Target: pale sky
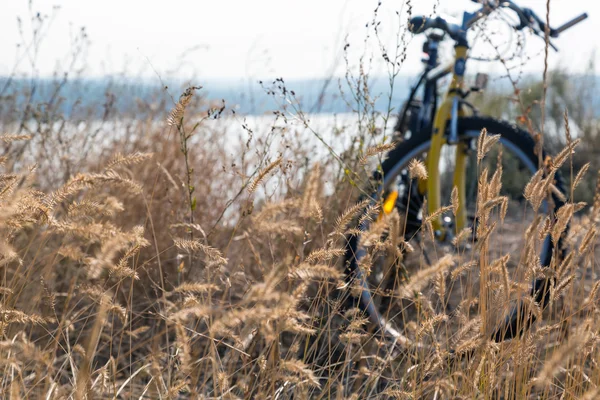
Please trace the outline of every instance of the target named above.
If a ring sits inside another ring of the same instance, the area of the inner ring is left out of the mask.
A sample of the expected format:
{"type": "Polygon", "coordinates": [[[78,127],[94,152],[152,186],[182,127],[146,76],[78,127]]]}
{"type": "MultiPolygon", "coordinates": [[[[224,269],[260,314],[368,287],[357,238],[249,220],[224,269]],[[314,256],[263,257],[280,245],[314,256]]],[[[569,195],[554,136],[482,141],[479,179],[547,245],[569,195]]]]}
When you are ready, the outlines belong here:
{"type": "MultiPolygon", "coordinates": [[[[33,11],[55,16],[34,58],[40,75],[51,75],[53,71],[67,69],[73,35],[84,25],[91,43],[87,50],[85,75],[96,76],[126,72],[130,75],[154,76],[154,69],[164,76],[194,75],[205,78],[245,78],[282,76],[287,79],[321,77],[326,75],[339,57],[346,35],[351,45],[351,63],[356,63],[364,47],[363,42],[367,32],[365,24],[372,19],[378,0],[306,0],[298,1],[276,0],[100,0],[33,0],[33,11]],[[61,7],[53,11],[55,5],[61,7]]],[[[556,26],[586,10],[591,17],[563,35],[556,43],[561,52],[551,56],[551,65],[559,63],[575,72],[584,70],[591,55],[597,48],[600,35],[597,28],[600,24],[600,2],[595,0],[551,0],[551,25],[556,26]]],[[[33,54],[31,48],[27,57],[23,57],[23,47],[17,52],[16,45],[23,42],[17,26],[17,16],[22,17],[26,40],[30,40],[32,34],[27,0],[0,0],[0,53],[0,76],[9,74],[17,62],[18,71],[30,74],[33,54]]],[[[402,9],[403,0],[384,0],[379,14],[382,35],[390,44],[399,28],[394,12],[402,9]]],[[[478,6],[468,0],[439,0],[438,12],[458,16],[465,10],[473,11],[478,6]]],[[[407,61],[401,71],[411,74],[420,68],[419,59],[423,37],[414,37],[410,42],[407,61]]],[[[516,0],[517,4],[534,9],[540,16],[545,17],[546,0],[516,0]]],[[[413,0],[413,14],[431,13],[436,0],[413,0]]],[[[544,43],[530,36],[528,43],[531,54],[538,54],[544,43]]],[[[526,71],[539,71],[543,66],[543,59],[539,56],[525,66],[526,71]]],[[[497,64],[480,67],[492,72],[502,70],[497,64]]],[[[377,54],[377,48],[371,43],[370,52],[377,54]]],[[[341,74],[345,68],[341,64],[336,73],[341,74]]]]}

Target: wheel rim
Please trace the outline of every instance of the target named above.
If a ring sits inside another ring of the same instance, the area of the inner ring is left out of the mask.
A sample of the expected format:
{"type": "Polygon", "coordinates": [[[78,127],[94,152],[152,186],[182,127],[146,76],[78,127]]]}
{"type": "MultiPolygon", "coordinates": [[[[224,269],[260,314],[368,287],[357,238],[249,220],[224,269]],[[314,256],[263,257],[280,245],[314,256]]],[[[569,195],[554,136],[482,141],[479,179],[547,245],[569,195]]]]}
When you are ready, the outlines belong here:
{"type": "MultiPolygon", "coordinates": [[[[380,329],[396,337],[403,337],[396,328],[389,323],[382,315],[378,308],[378,306],[371,295],[372,290],[359,267],[355,267],[355,279],[359,280],[362,287],[362,294],[360,300],[362,307],[368,314],[372,322],[379,326],[380,329]]],[[[399,160],[382,179],[382,182],[371,197],[372,201],[371,204],[375,204],[379,199],[379,195],[383,194],[398,177],[401,172],[406,169],[407,165],[411,160],[424,153],[430,146],[431,140],[426,141],[412,149],[399,160]]],[[[529,158],[527,154],[516,145],[504,137],[499,140],[503,147],[517,158],[529,172],[532,176],[537,170],[537,165],[529,158]]],[[[357,265],[364,258],[367,253],[366,249],[360,245],[361,234],[357,240],[353,261],[357,265]]],[[[550,258],[552,249],[551,243],[546,239],[542,247],[542,253],[539,257],[543,260],[550,258]]],[[[480,135],[480,130],[469,130],[463,132],[460,138],[463,140],[470,140],[477,139],[480,135]]],[[[371,222],[366,219],[360,227],[360,232],[366,232],[370,226],[371,222]]],[[[546,215],[548,211],[548,205],[545,200],[540,211],[546,215]]],[[[390,320],[394,320],[393,316],[390,320]]]]}

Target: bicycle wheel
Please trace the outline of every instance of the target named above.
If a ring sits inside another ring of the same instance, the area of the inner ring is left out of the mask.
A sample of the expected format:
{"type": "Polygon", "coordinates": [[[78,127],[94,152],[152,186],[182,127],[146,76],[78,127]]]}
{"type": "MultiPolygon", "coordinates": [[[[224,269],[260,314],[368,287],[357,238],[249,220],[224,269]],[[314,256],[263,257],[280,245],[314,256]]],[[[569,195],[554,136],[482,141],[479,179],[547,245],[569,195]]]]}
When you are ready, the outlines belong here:
{"type": "MultiPolygon", "coordinates": [[[[397,305],[398,310],[393,310],[394,294],[397,288],[403,284],[398,274],[389,276],[390,267],[385,255],[372,256],[364,242],[371,224],[366,218],[355,232],[347,237],[345,261],[347,280],[356,282],[359,286],[360,296],[355,296],[359,306],[369,317],[376,327],[395,337],[404,336],[399,333],[405,317],[403,313],[406,306],[397,305]],[[359,266],[365,257],[370,257],[370,271],[367,275],[359,266]]],[[[459,140],[472,150],[483,128],[487,129],[488,134],[499,134],[503,150],[502,164],[504,165],[503,194],[512,200],[508,210],[519,213],[517,218],[520,223],[533,219],[532,210],[523,203],[523,189],[531,177],[538,169],[538,155],[534,152],[535,142],[527,132],[509,123],[491,118],[477,116],[458,119],[459,140]]],[[[430,137],[410,135],[388,154],[380,169],[374,175],[375,186],[371,191],[371,204],[375,204],[392,191],[397,193],[395,207],[403,217],[404,240],[419,238],[418,232],[421,228],[423,197],[416,188],[417,183],[409,177],[408,166],[412,159],[424,159],[430,146],[430,137]]],[[[524,303],[518,300],[505,318],[493,332],[492,337],[497,341],[511,338],[524,331],[536,319],[534,314],[525,315],[524,303]]],[[[547,305],[551,286],[553,282],[551,278],[536,278],[531,285],[530,294],[542,309],[547,305]]],[[[553,254],[562,254],[561,241],[556,252],[549,235],[541,247],[540,262],[543,268],[550,266],[553,254]]],[[[552,214],[565,203],[559,193],[552,193],[552,201],[545,201],[541,212],[552,214]]],[[[474,211],[471,203],[476,197],[477,177],[476,173],[467,180],[467,211],[474,211]]],[[[442,173],[442,199],[449,200],[452,187],[443,174],[452,174],[452,167],[448,165],[442,173]]],[[[561,178],[557,171],[554,183],[559,192],[564,192],[561,178]]],[[[477,169],[472,165],[466,169],[472,174],[477,169]]],[[[492,157],[486,157],[489,162],[499,162],[492,157]]],[[[446,155],[440,164],[449,163],[446,155]]]]}

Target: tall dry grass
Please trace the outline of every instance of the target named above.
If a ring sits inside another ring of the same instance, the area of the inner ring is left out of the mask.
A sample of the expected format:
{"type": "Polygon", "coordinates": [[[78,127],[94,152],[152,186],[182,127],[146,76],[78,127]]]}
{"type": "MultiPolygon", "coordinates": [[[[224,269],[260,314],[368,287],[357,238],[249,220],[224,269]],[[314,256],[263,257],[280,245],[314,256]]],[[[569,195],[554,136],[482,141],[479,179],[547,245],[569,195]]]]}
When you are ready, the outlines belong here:
{"type": "MultiPolygon", "coordinates": [[[[255,127],[190,87],[175,103],[170,114],[148,103],[142,118],[124,118],[124,125],[88,125],[73,133],[60,127],[64,117],[56,108],[40,115],[32,105],[25,110],[3,108],[19,118],[4,118],[0,183],[0,394],[8,399],[161,398],[395,398],[407,399],[484,398],[597,398],[599,387],[597,233],[600,214],[600,177],[592,204],[584,205],[572,196],[577,186],[594,172],[587,166],[574,171],[578,140],[573,140],[524,186],[525,207],[535,213],[554,190],[553,174],[562,167],[571,171],[566,204],[555,214],[518,222],[509,215],[508,198],[501,194],[504,173],[496,137],[482,133],[478,148],[477,230],[459,232],[452,246],[436,243],[430,221],[443,213],[456,213],[459,207],[455,195],[445,208],[425,218],[416,243],[403,237],[403,216],[395,212],[379,219],[379,205],[357,202],[372,168],[393,145],[385,127],[392,110],[381,120],[375,111],[366,67],[345,79],[353,83],[358,132],[343,154],[328,146],[326,156],[316,160],[306,134],[327,145],[282,79],[274,82],[269,94],[282,102],[267,128],[255,127]],[[355,283],[345,281],[343,259],[346,238],[364,220],[374,221],[363,239],[369,251],[359,267],[371,279],[392,283],[374,292],[390,304],[388,316],[402,329],[400,339],[392,340],[377,332],[349,295],[361,292],[355,283]],[[538,320],[524,335],[498,344],[490,339],[497,323],[517,297],[538,320]],[[539,250],[546,235],[564,242],[568,252],[547,268],[540,267],[539,250]],[[530,280],[549,276],[554,282],[546,309],[528,295],[530,280]],[[233,118],[243,135],[233,136],[224,128],[233,118]],[[116,126],[119,134],[107,135],[116,126]]],[[[415,161],[410,167],[412,177],[427,178],[424,166],[415,161]]],[[[405,51],[400,46],[395,59],[388,59],[392,78],[405,51]]]]}

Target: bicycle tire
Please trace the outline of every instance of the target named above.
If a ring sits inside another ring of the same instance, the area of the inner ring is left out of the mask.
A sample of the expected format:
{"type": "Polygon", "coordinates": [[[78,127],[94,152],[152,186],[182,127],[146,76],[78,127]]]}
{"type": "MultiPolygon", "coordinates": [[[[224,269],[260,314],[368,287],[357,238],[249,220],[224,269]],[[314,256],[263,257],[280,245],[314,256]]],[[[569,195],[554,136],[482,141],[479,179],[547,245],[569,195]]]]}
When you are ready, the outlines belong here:
{"type": "MultiPolygon", "coordinates": [[[[479,116],[459,118],[458,123],[459,138],[466,138],[475,139],[484,128],[491,134],[499,134],[501,143],[517,154],[526,165],[533,175],[537,169],[539,158],[535,151],[536,144],[532,136],[526,131],[511,123],[489,117],[479,116]]],[[[355,233],[347,236],[345,259],[345,275],[348,282],[357,281],[362,288],[360,298],[356,299],[359,307],[380,330],[388,332],[395,336],[400,335],[388,323],[376,308],[369,287],[358,266],[357,258],[360,235],[355,233]]],[[[431,138],[426,135],[413,134],[401,142],[387,154],[379,169],[373,175],[373,181],[382,183],[385,188],[385,179],[393,179],[406,164],[413,158],[415,154],[419,154],[428,148],[431,138]]],[[[535,315],[531,314],[523,319],[524,305],[520,300],[511,310],[505,320],[498,325],[493,334],[492,339],[498,342],[503,340],[510,339],[523,332],[535,321],[535,315]]],[[[537,278],[531,285],[531,295],[543,310],[548,303],[552,281],[548,278],[537,278]]],[[[547,268],[550,264],[554,248],[550,237],[546,237],[543,244],[540,259],[542,266],[547,268]]],[[[547,210],[548,213],[556,212],[565,202],[556,194],[552,193],[553,210],[547,210]]],[[[565,193],[563,181],[558,170],[555,175],[555,186],[561,193],[565,193]]],[[[560,254],[565,255],[561,240],[558,244],[560,254]]],[[[381,191],[380,188],[370,193],[376,193],[381,191]]],[[[541,157],[546,157],[544,152],[541,157]]]]}

